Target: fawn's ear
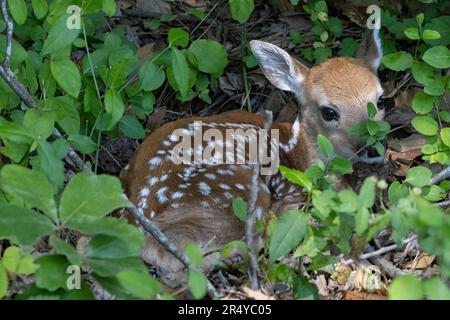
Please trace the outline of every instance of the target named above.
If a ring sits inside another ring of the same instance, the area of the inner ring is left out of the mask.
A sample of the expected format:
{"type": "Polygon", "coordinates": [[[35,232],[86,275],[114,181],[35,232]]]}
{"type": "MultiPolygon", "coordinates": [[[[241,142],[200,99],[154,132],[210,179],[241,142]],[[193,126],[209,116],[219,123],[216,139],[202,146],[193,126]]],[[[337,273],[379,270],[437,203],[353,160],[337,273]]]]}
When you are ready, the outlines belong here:
{"type": "Polygon", "coordinates": [[[263,41],[253,40],[249,42],[254,55],[258,61],[262,71],[267,78],[273,85],[282,90],[293,92],[297,96],[301,95],[303,83],[307,76],[309,69],[291,56],[284,50],[272,44],[263,41]]]}
{"type": "Polygon", "coordinates": [[[356,57],[361,60],[376,74],[382,58],[383,53],[382,52],[381,40],[379,36],[379,28],[374,28],[368,32],[365,38],[363,38],[361,42],[357,52],[356,57]]]}

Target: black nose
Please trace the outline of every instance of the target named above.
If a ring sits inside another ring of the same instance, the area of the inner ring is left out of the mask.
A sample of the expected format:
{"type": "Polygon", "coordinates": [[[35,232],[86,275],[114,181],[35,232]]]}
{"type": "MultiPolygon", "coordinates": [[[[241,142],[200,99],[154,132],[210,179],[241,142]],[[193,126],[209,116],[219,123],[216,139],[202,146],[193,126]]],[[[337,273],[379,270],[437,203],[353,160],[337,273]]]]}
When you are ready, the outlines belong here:
{"type": "Polygon", "coordinates": [[[367,147],[366,146],[367,155],[369,158],[373,158],[381,156],[378,152],[375,146],[376,145],[372,145],[367,147]]]}

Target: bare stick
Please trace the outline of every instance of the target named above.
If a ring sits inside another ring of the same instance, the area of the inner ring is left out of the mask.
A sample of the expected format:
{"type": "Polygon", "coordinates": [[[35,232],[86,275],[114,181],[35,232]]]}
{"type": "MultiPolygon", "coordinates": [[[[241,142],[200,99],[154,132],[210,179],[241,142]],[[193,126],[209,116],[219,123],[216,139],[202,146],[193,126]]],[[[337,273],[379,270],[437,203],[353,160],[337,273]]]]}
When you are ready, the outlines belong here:
{"type": "MultiPolygon", "coordinates": [[[[388,252],[396,250],[398,248],[397,244],[393,244],[393,245],[388,246],[380,248],[380,249],[363,254],[360,257],[360,259],[368,259],[376,257],[388,252]]],[[[417,235],[414,235],[409,238],[403,241],[403,244],[406,245],[412,241],[415,241],[413,240],[417,239],[417,235]]]]}
{"type": "MultiPolygon", "coordinates": [[[[393,278],[396,276],[404,274],[404,272],[400,269],[396,267],[386,259],[381,257],[376,256],[371,258],[370,257],[370,261],[378,266],[385,271],[385,273],[389,275],[389,277],[393,278]]],[[[368,243],[365,247],[367,251],[371,252],[375,251],[372,246],[371,247],[368,243]]]]}
{"type": "Polygon", "coordinates": [[[443,201],[441,202],[435,203],[436,206],[442,208],[446,208],[450,206],[450,200],[445,200],[447,201],[443,201]]]}
{"type": "MultiPolygon", "coordinates": [[[[14,90],[21,99],[28,107],[35,108],[37,107],[37,103],[27,90],[10,69],[9,64],[11,53],[11,48],[13,29],[13,24],[6,22],[10,22],[7,10],[6,0],[1,0],[1,7],[4,19],[7,25],[7,47],[4,61],[0,66],[0,74],[13,91],[14,90]]],[[[166,249],[178,259],[184,266],[192,268],[189,259],[182,253],[178,251],[174,244],[170,242],[168,238],[163,234],[155,224],[145,217],[145,215],[134,206],[126,209],[143,227],[149,233],[166,249]]],[[[66,158],[69,158],[81,171],[92,172],[91,168],[87,166],[76,152],[71,147],[66,158]]],[[[217,297],[218,295],[212,284],[208,280],[208,293],[211,298],[217,297]]],[[[57,138],[62,138],[63,136],[56,127],[53,131],[53,136],[57,138]]]]}
{"type": "Polygon", "coordinates": [[[430,185],[434,185],[442,181],[443,180],[450,178],[450,166],[448,166],[432,178],[431,178],[429,183],[430,185]]]}

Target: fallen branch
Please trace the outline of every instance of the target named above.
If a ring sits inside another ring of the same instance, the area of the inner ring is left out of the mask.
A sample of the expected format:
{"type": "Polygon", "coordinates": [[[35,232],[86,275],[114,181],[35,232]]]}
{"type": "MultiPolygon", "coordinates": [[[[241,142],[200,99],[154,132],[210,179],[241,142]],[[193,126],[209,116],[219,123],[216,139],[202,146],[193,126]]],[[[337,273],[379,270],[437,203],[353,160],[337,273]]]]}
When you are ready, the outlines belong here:
{"type": "MultiPolygon", "coordinates": [[[[7,7],[6,0],[1,0],[1,8],[4,20],[7,27],[7,40],[5,58],[3,62],[0,66],[0,74],[9,86],[21,99],[27,107],[33,108],[37,108],[37,104],[34,98],[17,78],[10,68],[10,62],[12,47],[13,24],[9,18],[7,7]]],[[[160,244],[180,261],[184,266],[192,268],[190,261],[184,254],[178,251],[176,247],[161,231],[153,222],[146,218],[144,214],[133,205],[127,209],[136,221],[137,220],[143,228],[153,236],[160,244]]],[[[74,164],[82,171],[88,172],[92,172],[91,168],[87,166],[73,148],[69,147],[69,151],[66,160],[70,160],[74,164]]],[[[211,298],[217,298],[218,294],[213,286],[208,280],[208,293],[211,298]]],[[[54,128],[52,136],[56,138],[64,138],[57,128],[54,128]]]]}
{"type": "MultiPolygon", "coordinates": [[[[392,245],[388,246],[380,248],[380,249],[363,254],[359,257],[360,260],[368,259],[376,257],[388,252],[396,250],[398,247],[397,243],[392,245]]],[[[406,245],[413,241],[417,239],[417,235],[414,235],[409,238],[403,241],[403,245],[406,245]]]]}
{"type": "Polygon", "coordinates": [[[443,180],[450,178],[450,166],[447,167],[437,174],[432,178],[431,178],[429,183],[430,185],[434,185],[437,184],[443,180]]]}

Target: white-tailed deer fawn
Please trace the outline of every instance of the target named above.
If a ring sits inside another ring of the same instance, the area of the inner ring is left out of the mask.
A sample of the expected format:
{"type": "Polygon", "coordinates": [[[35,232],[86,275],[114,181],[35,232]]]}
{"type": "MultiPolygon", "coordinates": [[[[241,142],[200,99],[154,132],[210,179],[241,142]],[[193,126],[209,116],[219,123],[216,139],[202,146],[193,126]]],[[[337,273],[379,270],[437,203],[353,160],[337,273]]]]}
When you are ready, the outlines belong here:
{"type": "MultiPolygon", "coordinates": [[[[179,138],[174,132],[180,133],[189,138],[194,137],[195,121],[200,121],[203,129],[216,129],[225,136],[227,129],[258,130],[264,127],[265,119],[259,115],[240,111],[232,111],[213,116],[184,119],[168,123],[159,128],[144,140],[121,175],[122,182],[130,200],[136,204],[146,216],[156,223],[172,242],[181,250],[191,241],[204,248],[210,244],[223,245],[229,241],[242,238],[244,234],[244,224],[235,217],[231,206],[232,198],[248,199],[253,168],[244,164],[194,162],[176,165],[171,157],[173,148],[178,144],[179,138]]],[[[270,129],[278,129],[280,163],[289,167],[303,170],[320,158],[316,141],[317,133],[323,133],[333,144],[337,155],[352,157],[353,161],[373,162],[381,157],[369,146],[362,153],[356,154],[363,146],[360,138],[347,132],[352,124],[368,120],[367,103],[372,102],[376,105],[383,92],[376,74],[382,54],[377,29],[368,36],[358,52],[357,58],[332,58],[312,68],[308,68],[277,46],[261,41],[250,41],[251,48],[264,74],[275,87],[295,94],[301,106],[301,114],[294,123],[273,123],[270,129]]],[[[300,197],[300,190],[277,173],[267,177],[261,176],[256,206],[259,214],[270,209],[279,212],[286,208],[285,203],[291,204],[300,197]]],[[[178,271],[183,266],[148,234],[142,256],[145,261],[171,271],[178,271]]],[[[190,159],[212,143],[216,147],[228,147],[227,143],[211,140],[204,136],[198,151],[195,146],[184,150],[190,159]]],[[[376,119],[383,119],[384,113],[381,104],[376,119]]],[[[230,154],[223,152],[227,159],[230,154]]]]}

